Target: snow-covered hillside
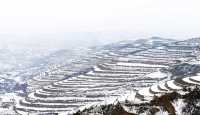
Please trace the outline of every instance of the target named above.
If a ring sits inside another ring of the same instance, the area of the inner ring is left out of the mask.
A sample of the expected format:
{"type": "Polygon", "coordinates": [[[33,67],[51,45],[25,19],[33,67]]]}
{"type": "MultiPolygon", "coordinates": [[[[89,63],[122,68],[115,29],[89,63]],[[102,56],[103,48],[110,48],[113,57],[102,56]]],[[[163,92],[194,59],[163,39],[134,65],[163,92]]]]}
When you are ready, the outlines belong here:
{"type": "MultiPolygon", "coordinates": [[[[11,92],[15,92],[19,97],[15,104],[13,110],[19,114],[25,115],[28,114],[71,114],[78,112],[77,114],[103,114],[99,108],[110,106],[111,108],[117,106],[121,110],[127,114],[136,114],[141,113],[146,114],[141,110],[142,105],[147,104],[157,96],[161,96],[176,91],[180,91],[180,94],[185,88],[182,86],[193,86],[198,85],[198,75],[200,66],[194,62],[198,61],[199,52],[197,45],[189,44],[183,44],[185,41],[178,41],[156,37],[151,37],[153,38],[133,41],[123,41],[103,46],[87,48],[83,48],[83,47],[71,50],[61,49],[63,50],[53,50],[43,53],[41,49],[40,52],[27,50],[22,56],[19,52],[13,58],[11,65],[15,62],[17,64],[21,63],[21,69],[18,65],[9,70],[3,71],[1,75],[2,86],[1,88],[11,92]],[[24,59],[23,63],[19,61],[24,59]]],[[[182,103],[180,100],[172,104],[177,104],[182,103]]],[[[168,113],[163,110],[158,112],[168,113]]],[[[2,59],[5,59],[2,54],[2,59]]],[[[8,56],[12,54],[5,54],[8,56]]]]}

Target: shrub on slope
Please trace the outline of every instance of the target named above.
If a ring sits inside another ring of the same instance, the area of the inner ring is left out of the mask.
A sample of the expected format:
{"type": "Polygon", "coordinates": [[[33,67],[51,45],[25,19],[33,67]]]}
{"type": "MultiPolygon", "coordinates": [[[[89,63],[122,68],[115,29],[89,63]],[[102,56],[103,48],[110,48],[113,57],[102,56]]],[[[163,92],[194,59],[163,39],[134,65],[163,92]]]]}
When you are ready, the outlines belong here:
{"type": "Polygon", "coordinates": [[[119,102],[116,104],[102,105],[98,107],[92,107],[88,109],[84,109],[86,110],[76,112],[74,115],[135,115],[137,114],[130,113],[124,110],[124,109],[120,103],[119,102]]]}

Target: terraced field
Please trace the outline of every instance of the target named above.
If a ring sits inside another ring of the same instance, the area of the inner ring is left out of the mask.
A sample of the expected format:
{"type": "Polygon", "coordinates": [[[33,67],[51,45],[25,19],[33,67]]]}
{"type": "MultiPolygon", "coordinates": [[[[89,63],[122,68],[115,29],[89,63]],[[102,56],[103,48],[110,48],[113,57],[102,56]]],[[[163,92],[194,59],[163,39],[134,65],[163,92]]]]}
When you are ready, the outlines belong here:
{"type": "MultiPolygon", "coordinates": [[[[145,101],[151,98],[155,95],[159,95],[163,93],[182,89],[184,86],[196,84],[198,85],[200,83],[200,79],[196,76],[192,77],[187,77],[183,79],[179,79],[171,80],[171,74],[166,72],[161,71],[165,68],[168,68],[173,65],[191,60],[192,49],[188,48],[188,46],[177,45],[177,46],[173,44],[172,46],[168,45],[163,48],[156,47],[144,49],[144,47],[140,48],[133,47],[133,51],[137,51],[138,52],[130,53],[124,52],[124,49],[118,50],[110,50],[110,52],[103,55],[96,55],[95,57],[100,59],[102,63],[99,63],[86,71],[69,77],[69,72],[73,73],[74,72],[63,68],[44,77],[35,77],[30,83],[33,88],[35,84],[41,87],[30,93],[27,97],[19,101],[15,107],[15,109],[18,113],[23,114],[39,113],[43,114],[52,113],[62,113],[62,112],[70,114],[71,113],[86,105],[94,103],[100,103],[104,101],[108,98],[116,99],[122,95],[134,90],[136,93],[135,103],[145,101]],[[184,60],[181,58],[184,57],[184,60]]],[[[129,46],[129,50],[131,49],[129,46]]]]}
{"type": "Polygon", "coordinates": [[[141,103],[148,102],[154,98],[154,96],[159,96],[163,95],[167,93],[170,93],[175,91],[179,91],[181,94],[181,90],[183,94],[188,93],[183,91],[183,89],[188,87],[191,86],[195,87],[196,86],[200,86],[200,77],[198,74],[197,76],[193,76],[181,78],[178,78],[174,80],[169,80],[165,82],[157,84],[155,84],[149,87],[144,88],[138,91],[135,95],[135,100],[138,100],[134,102],[134,104],[138,104],[135,102],[141,103]]]}

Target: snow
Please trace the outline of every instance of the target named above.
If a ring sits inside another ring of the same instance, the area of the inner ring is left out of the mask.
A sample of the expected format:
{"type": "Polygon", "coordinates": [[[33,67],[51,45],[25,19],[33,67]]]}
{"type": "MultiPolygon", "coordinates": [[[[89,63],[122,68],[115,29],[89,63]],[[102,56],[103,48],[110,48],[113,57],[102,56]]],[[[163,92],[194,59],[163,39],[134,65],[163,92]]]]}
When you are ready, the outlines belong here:
{"type": "Polygon", "coordinates": [[[93,67],[95,71],[104,71],[102,70],[96,66],[93,67]]]}
{"type": "Polygon", "coordinates": [[[131,102],[134,102],[135,100],[135,98],[136,92],[132,91],[126,96],[125,95],[126,99],[127,100],[131,102]]]}
{"type": "Polygon", "coordinates": [[[167,89],[169,88],[165,87],[165,83],[161,83],[159,84],[160,88],[161,88],[165,90],[169,90],[167,89]]]}
{"type": "Polygon", "coordinates": [[[90,101],[97,100],[103,100],[105,99],[101,97],[97,98],[93,98],[81,97],[76,96],[78,97],[72,97],[74,96],[68,97],[55,97],[57,98],[51,97],[44,98],[40,97],[35,97],[34,94],[30,94],[29,97],[30,98],[35,100],[39,99],[44,100],[68,100],[81,101],[82,100],[83,101],[92,100],[90,101]]]}
{"type": "Polygon", "coordinates": [[[92,71],[90,71],[86,74],[94,75],[94,72],[92,71]]]}
{"type": "Polygon", "coordinates": [[[200,82],[200,76],[194,76],[192,77],[190,78],[200,82]]]}
{"type": "Polygon", "coordinates": [[[193,59],[188,62],[190,64],[200,64],[200,60],[193,59]]]}
{"type": "Polygon", "coordinates": [[[33,107],[21,106],[18,102],[17,104],[17,108],[21,108],[25,109],[29,110],[28,109],[40,111],[53,110],[65,111],[69,111],[75,109],[73,108],[49,108],[37,107],[33,107]]]}
{"type": "MultiPolygon", "coordinates": [[[[77,103],[46,103],[38,102],[40,103],[36,103],[34,104],[39,104],[44,106],[47,105],[47,106],[50,105],[63,105],[68,106],[66,105],[71,106],[79,106],[87,104],[87,102],[77,103]]],[[[24,103],[32,105],[31,104],[33,103],[29,102],[25,101],[26,100],[20,100],[24,103]]]]}
{"type": "Polygon", "coordinates": [[[127,61],[128,62],[130,58],[120,57],[119,56],[118,61],[127,61]]]}
{"type": "Polygon", "coordinates": [[[181,79],[185,82],[192,84],[200,85],[200,83],[195,82],[190,80],[190,77],[186,77],[186,78],[181,79]]]}
{"type": "Polygon", "coordinates": [[[166,111],[161,110],[161,111],[158,112],[154,115],[168,115],[170,114],[166,111]]]}
{"type": "Polygon", "coordinates": [[[125,101],[127,99],[131,99],[129,101],[133,99],[135,99],[135,95],[136,93],[135,92],[127,93],[123,94],[122,92],[124,91],[121,91],[121,93],[124,95],[114,96],[110,96],[106,97],[102,100],[105,100],[101,102],[95,102],[88,104],[84,105],[86,106],[82,106],[78,109],[81,111],[87,108],[89,108],[93,106],[97,107],[101,105],[115,104],[119,101],[120,102],[125,101]]]}
{"type": "Polygon", "coordinates": [[[121,75],[122,77],[116,77],[116,76],[114,77],[101,76],[97,76],[93,77],[95,76],[91,76],[81,75],[77,77],[80,78],[87,79],[96,80],[102,80],[100,81],[105,80],[131,80],[136,78],[130,77],[131,75],[130,73],[130,76],[123,76],[123,75],[128,75],[126,74],[119,74],[118,76],[121,75]]]}
{"type": "Polygon", "coordinates": [[[146,77],[155,78],[163,78],[169,76],[165,73],[163,73],[159,71],[158,72],[154,72],[146,75],[146,77]]]}
{"type": "MultiPolygon", "coordinates": [[[[155,72],[145,75],[141,72],[136,71],[131,69],[135,69],[149,67],[155,71],[167,66],[161,64],[161,65],[141,63],[136,61],[131,63],[125,62],[119,62],[122,61],[127,61],[133,59],[133,60],[138,59],[142,59],[138,61],[147,61],[152,60],[150,61],[160,62],[164,60],[167,64],[170,56],[166,55],[162,51],[158,50],[152,51],[143,52],[144,57],[141,56],[136,58],[119,58],[118,63],[114,64],[115,63],[106,63],[102,66],[110,66],[111,70],[107,70],[103,68],[101,69],[100,65],[95,66],[93,67],[95,71],[90,71],[85,75],[81,75],[77,76],[64,80],[54,83],[54,84],[59,86],[48,85],[43,87],[44,89],[37,90],[34,92],[38,94],[47,95],[47,98],[37,96],[32,93],[28,96],[28,98],[36,100],[38,99],[38,103],[42,105],[48,105],[49,103],[39,102],[39,100],[47,100],[51,101],[62,100],[72,100],[74,103],[74,105],[81,105],[87,103],[82,101],[86,101],[89,103],[79,109],[89,108],[94,105],[101,105],[101,104],[105,105],[113,103],[117,100],[122,101],[127,100],[131,102],[139,102],[139,98],[137,99],[135,98],[137,93],[133,91],[128,94],[124,93],[127,89],[122,90],[118,88],[124,87],[126,83],[129,84],[130,80],[135,79],[135,85],[133,80],[132,84],[133,83],[138,89],[137,84],[139,84],[144,86],[148,86],[157,81],[154,79],[151,82],[151,79],[149,81],[145,79],[147,78],[163,78],[168,77],[168,73],[163,73],[159,71],[155,72]],[[104,92],[106,96],[100,96],[96,98],[85,96],[88,94],[96,95],[97,94],[103,94],[104,92]],[[143,77],[137,76],[144,79],[137,81],[136,72],[138,72],[143,77]],[[61,95],[55,95],[60,94],[59,91],[64,90],[65,97],[61,95]],[[44,90],[45,89],[57,90],[58,91],[52,92],[54,91],[49,92],[44,90]],[[124,80],[128,81],[123,84],[121,84],[121,80],[124,80]],[[121,70],[113,73],[112,69],[121,70]],[[56,98],[52,96],[52,97],[48,96],[49,95],[54,95],[58,96],[56,98]],[[127,71],[123,73],[119,73],[124,70],[123,69],[127,71]],[[69,86],[65,88],[60,86],[69,86]],[[96,101],[94,104],[90,102],[96,101]],[[129,72],[127,72],[128,70],[133,70],[129,72]],[[131,66],[129,67],[123,67],[125,66],[131,66]],[[98,70],[99,72],[94,73],[98,70]],[[122,96],[121,94],[126,94],[122,96]]],[[[159,90],[157,86],[159,85],[162,89],[169,91],[165,86],[165,82],[160,84],[156,84],[150,87],[139,90],[138,93],[146,98],[152,98],[156,94],[151,93],[149,88],[154,92],[164,92],[166,91],[159,90]]],[[[167,81],[167,85],[173,89],[183,89],[178,86],[172,81],[167,81]]],[[[18,105],[17,107],[28,109],[42,110],[43,108],[36,107],[29,107],[23,106],[18,105]]],[[[39,80],[41,79],[36,79],[37,81],[44,82],[49,81],[49,79],[39,80]]],[[[63,104],[54,102],[49,105],[58,105],[63,104]]],[[[118,55],[111,52],[110,55],[118,55]]],[[[44,108],[46,110],[51,110],[48,108],[44,108]]],[[[67,114],[65,111],[61,114],[67,114]]],[[[157,48],[162,50],[162,47],[157,48]]],[[[58,110],[57,107],[53,109],[58,110]]],[[[62,72],[62,71],[58,71],[58,73],[62,72]]],[[[28,102],[24,103],[32,104],[28,102]]],[[[108,58],[109,56],[104,55],[108,58]]],[[[103,55],[99,57],[101,58],[103,56],[103,55]]],[[[63,105],[68,105],[67,103],[63,105]]],[[[67,109],[69,108],[64,108],[67,109]]]]}
{"type": "Polygon", "coordinates": [[[197,76],[200,76],[200,73],[197,73],[197,76]]]}
{"type": "Polygon", "coordinates": [[[17,83],[23,82],[22,78],[20,77],[22,76],[17,76],[13,78],[16,82],[19,82],[17,83]]]}
{"type": "Polygon", "coordinates": [[[151,85],[151,90],[155,92],[159,92],[157,93],[161,92],[165,92],[158,89],[158,85],[157,84],[152,86],[151,85]]]}
{"type": "Polygon", "coordinates": [[[126,66],[135,66],[148,67],[158,67],[161,68],[166,67],[168,66],[162,65],[154,65],[150,64],[138,63],[128,63],[122,62],[118,62],[117,65],[126,66]]]}
{"type": "Polygon", "coordinates": [[[167,84],[170,88],[179,90],[183,88],[181,87],[180,87],[175,84],[174,85],[174,80],[169,80],[171,81],[167,81],[167,84]]]}
{"type": "Polygon", "coordinates": [[[112,56],[117,56],[119,55],[112,52],[108,53],[112,56]]]}
{"type": "Polygon", "coordinates": [[[159,46],[161,47],[155,47],[158,49],[165,49],[165,47],[163,46],[159,46]]]}
{"type": "Polygon", "coordinates": [[[11,108],[0,108],[0,111],[1,115],[16,115],[16,112],[11,108]]]}
{"type": "Polygon", "coordinates": [[[10,99],[15,99],[17,101],[21,99],[22,98],[16,95],[18,94],[14,93],[5,93],[7,94],[0,95],[0,98],[2,98],[2,102],[10,102],[12,100],[10,99]]]}
{"type": "Polygon", "coordinates": [[[184,104],[183,99],[179,99],[177,100],[176,100],[172,103],[175,109],[177,115],[183,115],[183,113],[182,113],[184,106],[185,108],[185,102],[184,104]]]}
{"type": "Polygon", "coordinates": [[[139,94],[145,96],[153,96],[155,95],[149,92],[149,87],[145,88],[144,88],[138,91],[139,94]]]}

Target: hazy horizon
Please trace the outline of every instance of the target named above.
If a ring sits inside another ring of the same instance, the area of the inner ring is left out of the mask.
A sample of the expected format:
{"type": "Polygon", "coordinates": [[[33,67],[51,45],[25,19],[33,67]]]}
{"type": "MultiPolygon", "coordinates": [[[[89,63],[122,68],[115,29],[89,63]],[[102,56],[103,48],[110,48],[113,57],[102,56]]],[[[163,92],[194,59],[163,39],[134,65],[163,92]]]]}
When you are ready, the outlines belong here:
{"type": "Polygon", "coordinates": [[[13,43],[17,42],[21,44],[41,46],[60,47],[72,47],[84,45],[95,45],[102,44],[124,40],[133,40],[141,38],[148,38],[153,36],[157,36],[165,38],[169,38],[181,40],[200,36],[199,30],[200,28],[200,19],[199,6],[200,1],[196,0],[170,0],[166,1],[160,0],[126,0],[122,1],[118,0],[103,0],[99,1],[93,0],[75,0],[71,1],[67,0],[36,0],[32,1],[22,0],[14,1],[16,0],[8,0],[4,1],[0,1],[0,36],[1,44],[7,47],[5,43],[13,43]]]}

